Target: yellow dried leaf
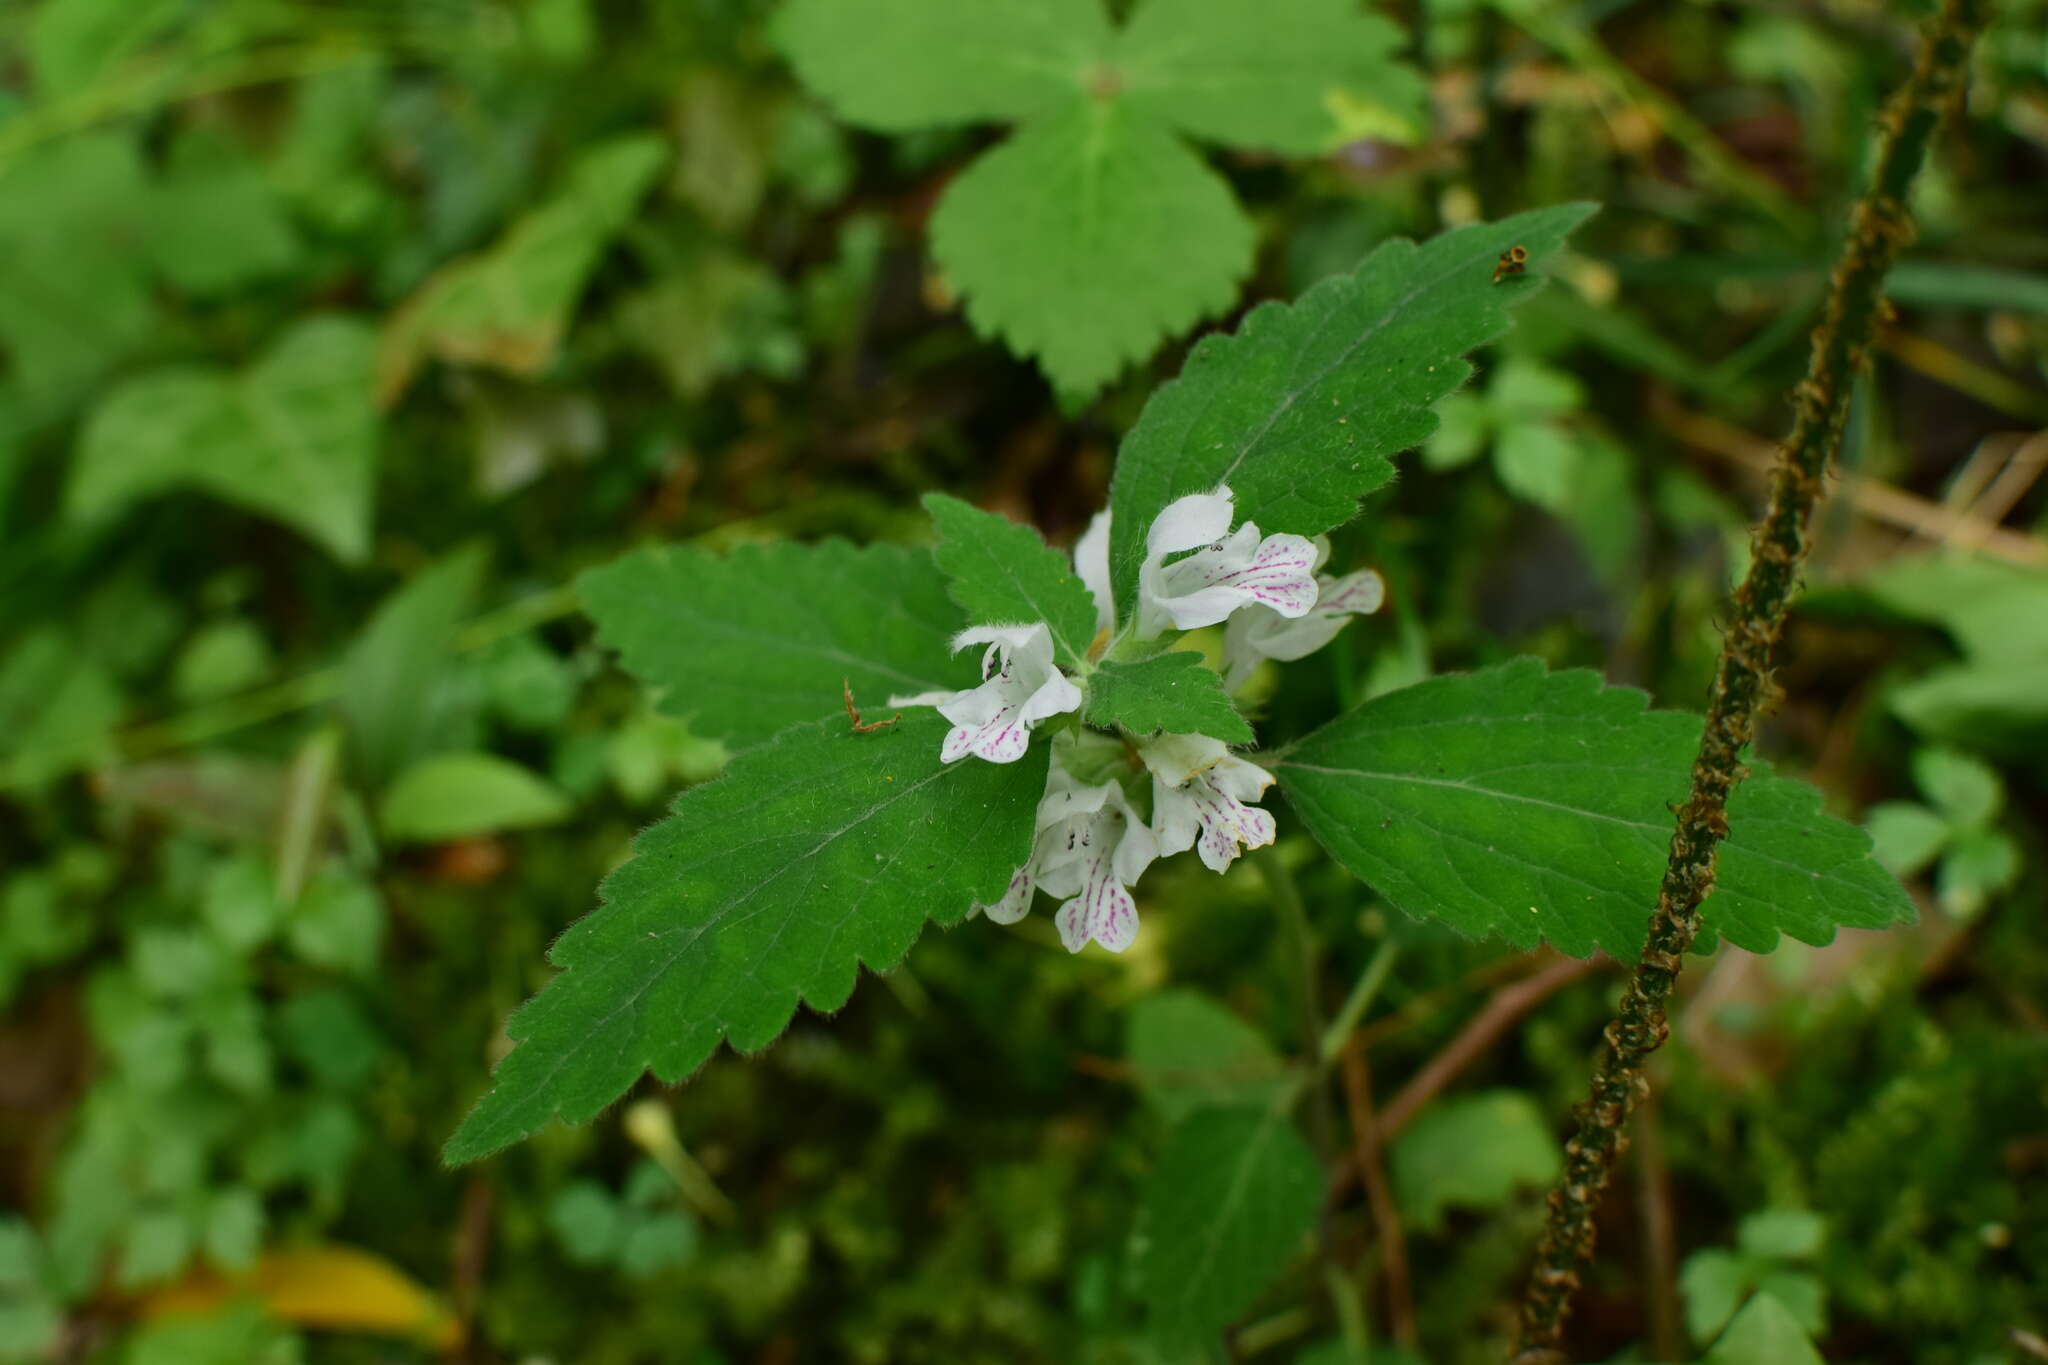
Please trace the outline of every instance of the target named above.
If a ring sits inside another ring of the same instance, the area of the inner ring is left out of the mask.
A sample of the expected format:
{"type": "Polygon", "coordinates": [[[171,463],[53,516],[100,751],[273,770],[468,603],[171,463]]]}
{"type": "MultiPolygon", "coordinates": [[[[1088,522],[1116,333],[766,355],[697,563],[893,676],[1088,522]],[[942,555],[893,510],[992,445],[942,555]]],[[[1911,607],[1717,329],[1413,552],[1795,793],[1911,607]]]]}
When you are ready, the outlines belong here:
{"type": "Polygon", "coordinates": [[[200,1269],[140,1299],[141,1313],[149,1318],[214,1312],[231,1299],[248,1296],[260,1300],[272,1315],[299,1326],[325,1330],[408,1337],[427,1342],[440,1351],[453,1350],[462,1343],[463,1328],[433,1294],[387,1260],[353,1247],[327,1245],[266,1252],[249,1273],[231,1277],[200,1269]]]}

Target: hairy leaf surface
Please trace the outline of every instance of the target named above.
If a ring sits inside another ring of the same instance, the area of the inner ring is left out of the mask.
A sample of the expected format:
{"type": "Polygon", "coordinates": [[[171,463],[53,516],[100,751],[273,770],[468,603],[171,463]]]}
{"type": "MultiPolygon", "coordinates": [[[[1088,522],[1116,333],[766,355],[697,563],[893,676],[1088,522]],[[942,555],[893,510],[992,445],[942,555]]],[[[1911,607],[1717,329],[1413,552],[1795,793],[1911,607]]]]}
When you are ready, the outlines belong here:
{"type": "Polygon", "coordinates": [[[1090,71],[1109,47],[1110,31],[1101,0],[793,0],[779,15],[775,37],[805,83],[831,103],[842,119],[884,132],[905,132],[937,125],[1021,119],[1080,97],[1090,71]]]}
{"type": "Polygon", "coordinates": [[[789,726],[842,710],[842,679],[863,709],[879,710],[889,696],[948,689],[976,681],[948,656],[948,640],[965,623],[930,552],[888,545],[859,548],[829,540],[815,545],[742,546],[723,556],[684,546],[646,548],[582,575],[578,591],[605,644],[619,651],[624,667],[660,692],[663,708],[690,721],[696,734],[744,745],[764,739],[789,726]]]}
{"type": "Polygon", "coordinates": [[[1048,547],[1035,530],[936,492],[923,499],[940,537],[935,559],[950,581],[950,592],[974,625],[1046,623],[1052,636],[1057,661],[1069,668],[1082,666],[1095,630],[1096,605],[1066,554],[1048,547]]]}
{"type": "MultiPolygon", "coordinates": [[[[1274,767],[1283,790],[1316,837],[1349,869],[1407,913],[1438,918],[1469,935],[1496,934],[1523,948],[1543,940],[1576,957],[1601,949],[1628,960],[1639,953],[1659,887],[1673,828],[1672,808],[1685,798],[1702,722],[1688,713],[1647,710],[1644,693],[1606,686],[1590,671],[1547,673],[1536,660],[1520,660],[1472,674],[1443,676],[1374,699],[1303,739],[1274,767]]],[[[1912,920],[1912,904],[1895,880],[1873,861],[1865,832],[1822,812],[1816,790],[1756,763],[1729,803],[1730,834],[1719,850],[1717,887],[1702,907],[1706,924],[1740,947],[1769,952],[1782,932],[1814,944],[1829,942],[1838,926],[1878,928],[1912,920]]]]}
{"type": "Polygon", "coordinates": [[[999,336],[1016,352],[1038,360],[1057,387],[1072,393],[1089,394],[1153,351],[1160,341],[1229,306],[1252,262],[1252,228],[1221,176],[1164,127],[1112,103],[1075,102],[1070,108],[1024,126],[962,173],[948,188],[931,221],[933,255],[965,298],[969,318],[980,333],[999,336]]]}
{"type": "Polygon", "coordinates": [[[1229,743],[1250,743],[1255,735],[1224,690],[1222,678],[1196,652],[1179,651],[1133,662],[1114,661],[1103,664],[1090,678],[1086,719],[1091,724],[1106,727],[1120,726],[1140,736],[1157,732],[1205,734],[1229,743]]]}
{"type": "Polygon", "coordinates": [[[1268,531],[1315,535],[1351,519],[1361,498],[1392,480],[1391,456],[1420,442],[1435,430],[1434,404],[1469,378],[1465,353],[1505,331],[1510,306],[1531,295],[1542,266],[1593,208],[1573,203],[1453,230],[1420,245],[1397,238],[1372,251],[1352,274],[1323,281],[1290,305],[1272,302],[1251,310],[1236,333],[1207,337],[1192,350],[1179,377],[1156,390],[1120,449],[1112,491],[1111,563],[1120,620],[1129,616],[1151,519],[1174,498],[1227,484],[1235,491],[1238,516],[1268,531]],[[1528,273],[1493,279],[1501,253],[1519,244],[1528,252],[1528,273]]]}
{"type": "Polygon", "coordinates": [[[1302,1245],[1313,1227],[1322,1196],[1322,1174],[1313,1154],[1288,1122],[1283,1105],[1270,1105],[1263,1110],[1225,1109],[1196,1111],[1175,1126],[1149,1180],[1143,1197],[1137,1277],[1155,1339],[1176,1359],[1188,1358],[1253,1304],[1264,1287],[1302,1245]]]}
{"type": "Polygon", "coordinates": [[[600,908],[561,936],[549,956],[561,971],[507,1026],[516,1045],[445,1151],[451,1163],[476,1159],[533,1133],[551,1117],[586,1122],[621,1095],[646,1070],[673,1084],[697,1068],[724,1038],[742,1052],[762,1049],[786,1027],[800,1001],[827,1012],[845,1005],[862,964],[879,971],[900,962],[928,919],[951,926],[977,901],[994,901],[1029,851],[1033,812],[1044,787],[1050,745],[1037,744],[1016,764],[939,763],[945,720],[922,711],[885,730],[856,735],[842,717],[799,727],[735,759],[723,777],[678,796],[670,817],[639,836],[633,857],[603,882],[600,908]]]}
{"type": "Polygon", "coordinates": [[[1144,0],[1119,35],[1113,61],[1123,100],[1134,110],[1201,139],[1304,156],[1325,152],[1341,142],[1368,136],[1391,141],[1413,141],[1424,87],[1414,71],[1393,58],[1406,39],[1398,25],[1347,0],[1288,0],[1283,20],[1266,0],[1144,0]]]}

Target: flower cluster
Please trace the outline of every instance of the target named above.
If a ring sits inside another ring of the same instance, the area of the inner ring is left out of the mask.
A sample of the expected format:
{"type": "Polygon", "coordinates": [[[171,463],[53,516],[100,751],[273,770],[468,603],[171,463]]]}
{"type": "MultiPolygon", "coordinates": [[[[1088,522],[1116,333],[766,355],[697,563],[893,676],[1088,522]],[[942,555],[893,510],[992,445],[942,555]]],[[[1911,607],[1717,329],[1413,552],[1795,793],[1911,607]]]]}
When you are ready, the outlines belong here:
{"type": "MultiPolygon", "coordinates": [[[[1077,952],[1091,940],[1119,952],[1134,940],[1139,919],[1129,888],[1154,860],[1193,848],[1211,871],[1224,872],[1241,852],[1273,842],[1274,818],[1255,804],[1274,778],[1205,734],[1163,734],[1134,741],[1140,769],[1119,753],[1111,765],[1081,763],[1074,729],[1057,734],[1046,791],[1038,806],[1031,853],[996,904],[976,907],[999,924],[1020,921],[1038,889],[1062,900],[1055,922],[1065,946],[1077,952]],[[1150,821],[1141,816],[1126,786],[1150,774],[1150,821]],[[1092,783],[1075,769],[1094,767],[1092,783]]],[[[1224,685],[1239,691],[1263,659],[1297,660],[1327,644],[1351,617],[1378,609],[1384,583],[1369,569],[1339,579],[1318,573],[1329,554],[1327,542],[1284,533],[1263,536],[1252,521],[1235,525],[1234,494],[1221,488],[1176,499],[1158,515],[1148,533],[1130,639],[1142,643],[1174,630],[1224,625],[1224,685]]],[[[1006,764],[1024,756],[1034,723],[1080,710],[1084,688],[1057,668],[1049,628],[1042,623],[978,626],[955,637],[954,650],[984,645],[981,685],[970,689],[892,698],[890,705],[934,705],[953,726],[942,743],[941,758],[947,764],[971,756],[1006,764]]],[[[1074,549],[1076,571],[1095,598],[1098,631],[1113,632],[1117,619],[1109,577],[1109,513],[1099,513],[1074,549]]]]}

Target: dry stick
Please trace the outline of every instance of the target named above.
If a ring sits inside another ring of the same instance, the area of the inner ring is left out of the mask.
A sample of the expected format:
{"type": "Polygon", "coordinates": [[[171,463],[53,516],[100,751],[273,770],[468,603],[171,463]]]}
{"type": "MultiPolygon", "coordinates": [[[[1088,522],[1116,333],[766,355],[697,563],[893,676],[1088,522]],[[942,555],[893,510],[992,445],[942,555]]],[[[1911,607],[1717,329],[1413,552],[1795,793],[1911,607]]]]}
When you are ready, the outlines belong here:
{"type": "Polygon", "coordinates": [[[1664,1006],[1699,927],[1699,906],[1713,886],[1717,845],[1727,833],[1726,802],[1743,773],[1741,759],[1765,695],[1772,655],[1806,549],[1808,524],[1844,427],[1853,380],[1865,359],[1882,306],[1882,278],[1911,230],[1906,197],[1945,108],[1962,87],[1969,51],[1982,21],[1981,0],[1949,0],[1926,30],[1911,75],[1885,114],[1873,185],[1856,209],[1815,339],[1808,374],[1795,392],[1795,423],[1775,466],[1768,508],[1752,535],[1753,565],[1738,592],[1718,665],[1689,798],[1678,812],[1667,868],[1643,952],[1614,1020],[1566,1152],[1565,1170],[1552,1194],[1522,1312],[1521,1365],[1564,1360],[1557,1348],[1572,1299],[1595,1244],[1594,1214],[1624,1143],[1623,1126],[1645,1087],[1639,1066],[1668,1036],[1664,1006]]]}
{"type": "Polygon", "coordinates": [[[1994,481],[1969,507],[1973,521],[1959,528],[1955,538],[1956,545],[1974,547],[1986,537],[1985,526],[1994,526],[2006,516],[2048,468],[2048,430],[2032,434],[2011,456],[1994,481]]]}
{"type": "Polygon", "coordinates": [[[1362,1176],[1381,1254],[1385,1282],[1389,1328],[1396,1343],[1411,1350],[1418,1344],[1413,1299],[1405,1238],[1380,1157],[1383,1132],[1379,1119],[1375,1116],[1366,1053],[1355,1031],[1348,1040],[1342,1055],[1344,1085],[1353,1134],[1353,1159],[1362,1176]]]}
{"type": "MultiPolygon", "coordinates": [[[[1836,492],[1867,517],[1932,541],[1947,541],[2025,566],[2048,564],[2048,542],[1986,519],[1981,501],[1963,512],[1919,497],[1877,480],[1848,475],[1837,478],[1836,492]]],[[[1699,449],[1758,473],[1769,473],[1774,468],[1777,448],[1725,420],[1669,405],[1660,413],[1659,420],[1678,437],[1699,449]]]]}
{"type": "Polygon", "coordinates": [[[1526,978],[1496,992],[1483,1009],[1400,1090],[1381,1113],[1381,1131],[1390,1135],[1405,1127],[1418,1111],[1513,1027],[1516,1022],[1561,989],[1611,963],[1608,958],[1597,956],[1587,959],[1562,958],[1526,978]]]}
{"type": "MultiPolygon", "coordinates": [[[[1395,1136],[1431,1100],[1533,1009],[1563,988],[1600,969],[1614,965],[1610,958],[1599,956],[1589,959],[1558,958],[1531,975],[1499,988],[1455,1036],[1426,1063],[1376,1116],[1375,1129],[1382,1142],[1395,1136]]],[[[1355,1157],[1342,1161],[1332,1173],[1326,1193],[1326,1206],[1343,1198],[1361,1173],[1355,1157]]],[[[1361,1048],[1374,1041],[1371,1028],[1359,1030],[1352,1037],[1361,1048]]]]}
{"type": "Polygon", "coordinates": [[[1644,1253],[1643,1268],[1649,1305],[1650,1343],[1657,1360],[1679,1360],[1683,1350],[1677,1280],[1676,1237],[1671,1180],[1655,1096],[1647,1097],[1637,1123],[1637,1157],[1641,1186],[1640,1204],[1644,1253]]]}

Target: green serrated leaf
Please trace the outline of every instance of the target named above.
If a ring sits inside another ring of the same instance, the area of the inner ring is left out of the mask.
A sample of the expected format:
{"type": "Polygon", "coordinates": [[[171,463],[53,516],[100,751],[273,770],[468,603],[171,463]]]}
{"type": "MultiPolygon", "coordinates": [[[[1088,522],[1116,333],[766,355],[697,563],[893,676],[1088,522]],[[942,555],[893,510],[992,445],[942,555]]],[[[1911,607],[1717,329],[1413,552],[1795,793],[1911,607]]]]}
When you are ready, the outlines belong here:
{"type": "Polygon", "coordinates": [[[857,548],[828,540],[815,545],[742,546],[723,556],[688,547],[649,547],[587,573],[578,582],[579,593],[605,644],[618,651],[626,669],[659,691],[665,708],[690,720],[693,733],[742,745],[758,742],[792,725],[843,710],[842,679],[852,688],[858,706],[878,712],[888,697],[959,687],[964,679],[949,653],[949,640],[964,623],[930,552],[886,545],[857,548]]]}
{"type": "Polygon", "coordinates": [[[842,717],[799,727],[735,759],[721,778],[680,795],[669,818],[639,836],[634,857],[605,879],[599,909],[563,934],[549,955],[561,972],[507,1026],[515,1047],[443,1153],[452,1164],[476,1159],[529,1135],[552,1117],[587,1122],[647,1071],[672,1084],[696,1069],[724,1038],[741,1052],[762,1049],[784,1029],[800,1001],[829,1012],[850,998],[860,966],[883,971],[901,960],[927,921],[956,924],[976,901],[993,902],[1027,855],[1051,746],[1036,745],[1016,764],[939,763],[944,718],[922,711],[885,730],[855,735],[842,717]]]}
{"type": "Polygon", "coordinates": [[[1453,1206],[1490,1209],[1505,1203],[1517,1189],[1547,1185],[1558,1173],[1561,1149],[1539,1108],[1526,1092],[1496,1090],[1447,1099],[1424,1110],[1394,1144],[1388,1165],[1402,1216],[1425,1228],[1440,1227],[1446,1210],[1453,1206]]]}
{"type": "Polygon", "coordinates": [[[192,487],[292,526],[346,562],[358,562],[368,553],[378,425],[369,394],[374,340],[365,324],[332,315],[301,321],[240,376],[200,367],[167,368],[125,383],[96,409],[81,435],[67,495],[67,514],[76,519],[98,519],[174,487],[192,487]]]}
{"type": "Polygon", "coordinates": [[[395,841],[432,842],[555,823],[570,814],[574,806],[561,792],[519,764],[489,753],[447,753],[426,758],[399,775],[379,802],[379,824],[386,837],[395,841]]]}
{"type": "Polygon", "coordinates": [[[376,395],[382,404],[394,403],[429,356],[454,364],[487,365],[524,377],[540,373],[552,360],[585,284],[611,239],[626,222],[669,154],[665,138],[644,134],[619,138],[592,148],[578,158],[561,193],[521,219],[489,250],[441,269],[388,319],[376,358],[376,395]]]}
{"type": "Polygon", "coordinates": [[[1112,491],[1111,564],[1120,620],[1129,618],[1151,521],[1173,498],[1227,484],[1235,491],[1237,515],[1266,531],[1317,535],[1355,516],[1358,500],[1393,478],[1392,455],[1425,440],[1436,427],[1432,406],[1463,383],[1472,371],[1462,355],[1505,331],[1509,308],[1534,292],[1544,264],[1594,208],[1569,203],[1445,233],[1420,246],[1398,238],[1375,249],[1352,274],[1323,281],[1290,305],[1268,302],[1248,314],[1236,333],[1210,336],[1193,348],[1178,378],[1156,390],[1120,449],[1112,491]],[[1529,252],[1529,272],[1493,281],[1499,254],[1517,243],[1529,252]]]}
{"type": "Polygon", "coordinates": [[[1293,1083],[1285,1063],[1260,1033],[1225,1007],[1191,990],[1170,990],[1144,996],[1133,1004],[1128,1015],[1126,1053],[1140,1090],[1168,1122],[1176,1122],[1198,1109],[1215,1107],[1260,1108],[1277,1100],[1293,1083]]]}
{"type": "Polygon", "coordinates": [[[1354,126],[1361,108],[1376,109],[1383,121],[1377,135],[1410,142],[1419,131],[1423,86],[1413,71],[1393,60],[1405,37],[1397,25],[1346,0],[1290,0],[1283,20],[1262,0],[1144,0],[1119,35],[1112,62],[1122,99],[1134,110],[1201,139],[1304,156],[1322,153],[1358,134],[1354,126]]]}
{"type": "Polygon", "coordinates": [[[1086,716],[1088,723],[1106,728],[1119,726],[1136,734],[1168,733],[1203,734],[1231,743],[1250,743],[1256,736],[1224,690],[1222,678],[1196,652],[1180,651],[1132,662],[1113,661],[1102,664],[1090,678],[1086,716]]]}
{"type": "Polygon", "coordinates": [[[934,556],[949,581],[949,593],[967,613],[972,625],[1012,625],[1044,622],[1049,628],[1057,661],[1069,668],[1082,668],[1096,628],[1096,606],[1067,555],[1047,546],[1035,530],[941,493],[931,493],[923,500],[940,537],[934,556]]]}
{"type": "Polygon", "coordinates": [[[774,36],[806,85],[829,101],[842,119],[879,131],[900,132],[950,124],[1018,120],[1077,100],[1109,46],[1111,34],[1101,0],[975,0],[971,3],[935,3],[931,0],[793,0],[778,16],[774,36]]]}
{"type": "Polygon", "coordinates": [[[1176,1359],[1186,1358],[1252,1305],[1266,1285],[1303,1244],[1313,1227],[1322,1196],[1322,1172],[1313,1154],[1287,1120],[1282,1105],[1259,1110],[1225,1109],[1195,1112],[1175,1127],[1146,1185],[1141,1208],[1142,1229],[1136,1271],[1139,1293],[1149,1310],[1148,1325],[1155,1339],[1176,1359]]]}
{"type": "MultiPolygon", "coordinates": [[[[1672,833],[1672,808],[1686,796],[1702,722],[1688,714],[1646,710],[1642,692],[1605,686],[1591,671],[1547,673],[1538,661],[1524,659],[1467,675],[1446,675],[1372,700],[1301,741],[1274,768],[1284,791],[1316,837],[1348,868],[1407,913],[1438,918],[1467,935],[1496,934],[1523,948],[1544,940],[1577,957],[1601,948],[1626,960],[1638,954],[1658,891],[1672,833]]],[[[1822,812],[1817,792],[1752,760],[1752,774],[1734,793],[1714,891],[1702,907],[1706,921],[1736,945],[1761,953],[1775,948],[1780,931],[1815,944],[1829,942],[1838,926],[1880,928],[1912,920],[1913,906],[1895,880],[1874,862],[1865,833],[1822,812]]]]}
{"type": "Polygon", "coordinates": [[[1002,338],[1014,352],[1036,359],[1061,391],[1087,397],[1153,351],[1162,340],[1229,306],[1252,263],[1253,229],[1223,179],[1169,131],[1113,102],[1076,102],[1069,108],[1026,125],[952,181],[931,220],[932,253],[963,297],[976,330],[1002,338]]]}

